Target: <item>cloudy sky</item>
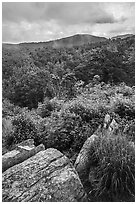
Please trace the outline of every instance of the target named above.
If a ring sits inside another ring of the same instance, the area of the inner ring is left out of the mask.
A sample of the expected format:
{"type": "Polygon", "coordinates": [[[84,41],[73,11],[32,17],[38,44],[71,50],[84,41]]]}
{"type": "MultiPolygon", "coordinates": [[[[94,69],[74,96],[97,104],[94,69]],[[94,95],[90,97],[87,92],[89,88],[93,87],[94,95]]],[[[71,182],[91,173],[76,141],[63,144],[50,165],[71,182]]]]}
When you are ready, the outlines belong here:
{"type": "Polygon", "coordinates": [[[84,33],[99,36],[110,37],[115,36],[121,34],[131,33],[135,33],[135,4],[132,2],[124,3],[116,2],[114,3],[94,2],[40,2],[2,2],[2,38],[3,42],[10,42],[15,43],[27,41],[46,41],[59,38],[70,36],[79,33],[84,33]]]}

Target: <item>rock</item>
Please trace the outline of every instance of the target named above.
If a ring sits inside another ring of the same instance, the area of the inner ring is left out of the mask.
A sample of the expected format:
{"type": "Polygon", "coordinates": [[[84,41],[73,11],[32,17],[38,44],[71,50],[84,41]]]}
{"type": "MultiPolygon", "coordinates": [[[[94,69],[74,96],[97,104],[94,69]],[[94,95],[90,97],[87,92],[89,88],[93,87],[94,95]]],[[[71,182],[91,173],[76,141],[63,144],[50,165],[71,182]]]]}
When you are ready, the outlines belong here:
{"type": "Polygon", "coordinates": [[[110,133],[115,134],[117,134],[119,127],[118,123],[114,120],[116,119],[113,119],[111,123],[112,124],[110,124],[108,129],[110,133]]]}
{"type": "Polygon", "coordinates": [[[71,164],[69,159],[56,149],[51,148],[44,151],[38,153],[32,157],[21,163],[10,168],[3,173],[2,178],[2,198],[3,202],[68,202],[87,201],[87,198],[80,180],[76,171],[72,164],[71,164]]]}
{"type": "Polygon", "coordinates": [[[104,120],[104,128],[106,129],[111,121],[111,118],[109,114],[106,114],[104,120]]]}
{"type": "Polygon", "coordinates": [[[106,83],[102,82],[100,83],[101,87],[105,86],[105,84],[106,83]]]}
{"type": "Polygon", "coordinates": [[[97,129],[94,133],[94,135],[99,136],[102,131],[102,125],[100,124],[97,129]]]}
{"type": "Polygon", "coordinates": [[[17,145],[15,149],[7,153],[2,156],[2,172],[15,165],[20,163],[34,155],[39,152],[45,149],[44,145],[42,144],[36,147],[34,146],[34,142],[31,138],[30,140],[27,140],[17,145]]]}
{"type": "Polygon", "coordinates": [[[100,80],[100,76],[99,75],[95,75],[93,78],[93,82],[98,83],[99,83],[100,80]]]}
{"type": "Polygon", "coordinates": [[[76,170],[78,173],[81,180],[85,179],[89,176],[88,175],[90,168],[93,164],[95,162],[93,157],[94,149],[94,142],[98,137],[98,136],[94,134],[86,140],[76,160],[74,166],[76,169],[76,170]]]}
{"type": "Polygon", "coordinates": [[[30,146],[34,147],[34,139],[29,139],[22,141],[22,142],[17,144],[16,146],[18,147],[19,146],[28,146],[32,147],[30,146]]]}
{"type": "Polygon", "coordinates": [[[25,150],[28,151],[34,148],[35,148],[34,141],[33,139],[30,139],[26,140],[16,145],[16,149],[17,149],[21,151],[25,150]]]}
{"type": "Polygon", "coordinates": [[[100,76],[98,75],[94,75],[93,79],[100,80],[100,76]]]}
{"type": "Polygon", "coordinates": [[[10,118],[2,118],[2,131],[3,135],[8,134],[12,131],[12,123],[10,118]]]}

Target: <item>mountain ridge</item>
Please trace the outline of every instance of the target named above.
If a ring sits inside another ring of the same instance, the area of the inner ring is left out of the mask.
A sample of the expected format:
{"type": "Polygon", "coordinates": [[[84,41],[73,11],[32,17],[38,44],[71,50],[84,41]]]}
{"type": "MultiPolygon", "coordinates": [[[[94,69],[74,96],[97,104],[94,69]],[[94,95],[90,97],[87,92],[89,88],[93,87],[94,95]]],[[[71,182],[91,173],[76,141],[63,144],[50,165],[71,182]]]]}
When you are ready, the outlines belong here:
{"type": "Polygon", "coordinates": [[[92,35],[88,34],[77,34],[69,36],[66,37],[58,38],[54,40],[43,41],[33,42],[34,41],[28,42],[14,43],[5,43],[7,42],[1,44],[3,44],[12,45],[10,44],[14,45],[17,45],[30,44],[47,43],[50,43],[55,41],[66,40],[73,38],[82,37],[90,38],[91,36],[91,38],[100,39],[107,40],[107,38],[99,36],[92,35]]]}
{"type": "Polygon", "coordinates": [[[15,44],[9,43],[2,43],[3,47],[11,48],[12,47],[18,49],[19,47],[34,48],[50,47],[55,48],[71,48],[76,46],[87,45],[87,44],[101,42],[115,39],[120,38],[122,39],[128,37],[133,36],[133,34],[128,34],[115,36],[109,39],[105,37],[98,36],[87,34],[78,34],[74,35],[66,37],[53,40],[40,42],[24,42],[15,44]]]}
{"type": "Polygon", "coordinates": [[[122,35],[118,35],[111,38],[112,40],[115,39],[119,39],[117,38],[124,39],[125,38],[134,36],[134,34],[124,34],[122,35]]]}
{"type": "Polygon", "coordinates": [[[87,34],[78,34],[71,36],[62,38],[60,39],[52,40],[44,42],[25,42],[17,44],[12,44],[6,43],[2,45],[9,48],[11,46],[16,48],[21,47],[25,47],[34,49],[37,48],[47,47],[58,48],[71,48],[77,46],[85,45],[89,43],[93,43],[100,42],[108,40],[108,39],[104,37],[100,37],[87,34]]]}

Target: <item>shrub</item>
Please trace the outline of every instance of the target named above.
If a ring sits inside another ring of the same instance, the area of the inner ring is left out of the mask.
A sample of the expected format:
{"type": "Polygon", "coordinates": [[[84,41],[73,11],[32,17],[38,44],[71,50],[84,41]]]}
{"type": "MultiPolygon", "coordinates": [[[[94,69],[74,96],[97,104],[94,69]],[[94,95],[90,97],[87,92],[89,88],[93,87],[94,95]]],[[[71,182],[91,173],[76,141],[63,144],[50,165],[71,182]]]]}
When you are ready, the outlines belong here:
{"type": "Polygon", "coordinates": [[[35,142],[36,139],[38,134],[37,133],[37,129],[34,123],[27,115],[28,114],[19,114],[13,118],[12,121],[13,128],[11,133],[7,136],[6,142],[8,146],[12,146],[11,145],[19,143],[27,139],[31,139],[30,138],[34,139],[35,142]]]}
{"type": "Polygon", "coordinates": [[[63,108],[67,111],[67,110],[71,113],[75,113],[76,115],[81,117],[82,121],[89,124],[92,130],[92,135],[96,129],[99,125],[103,123],[104,117],[107,112],[107,107],[104,106],[96,101],[92,100],[92,98],[88,99],[82,97],[71,101],[70,102],[65,104],[63,108]]]}
{"type": "Polygon", "coordinates": [[[52,147],[57,149],[61,151],[67,151],[70,153],[72,153],[79,152],[83,144],[87,138],[88,137],[91,135],[91,128],[89,124],[85,122],[82,121],[81,117],[75,114],[76,113],[71,113],[68,111],[65,112],[61,111],[59,112],[53,112],[50,118],[48,118],[45,122],[45,131],[40,134],[40,142],[44,144],[46,148],[52,147]]]}
{"type": "Polygon", "coordinates": [[[135,160],[134,143],[128,141],[124,136],[119,135],[117,136],[106,136],[99,139],[95,142],[94,147],[95,151],[95,155],[98,160],[98,163],[94,171],[94,174],[91,170],[91,174],[89,177],[91,183],[93,188],[92,193],[93,194],[97,197],[102,199],[106,199],[103,201],[124,201],[132,199],[132,202],[134,198],[135,184],[135,160]]]}
{"type": "Polygon", "coordinates": [[[50,116],[52,111],[55,110],[60,110],[62,103],[63,103],[62,100],[57,100],[59,99],[54,98],[50,100],[47,98],[46,97],[43,103],[39,103],[38,106],[37,111],[38,115],[39,115],[43,118],[48,117],[50,116]]]}
{"type": "Polygon", "coordinates": [[[121,98],[117,96],[118,97],[112,98],[111,103],[111,110],[117,114],[122,118],[124,118],[128,120],[133,120],[135,117],[135,105],[134,98],[128,99],[121,97],[123,98],[121,98]]]}
{"type": "MultiPolygon", "coordinates": [[[[79,152],[82,146],[85,141],[90,135],[94,133],[100,124],[103,123],[104,117],[107,111],[107,108],[101,104],[97,102],[96,101],[96,97],[95,99],[90,97],[89,98],[85,98],[85,96],[81,96],[69,101],[64,102],[64,104],[62,100],[53,99],[47,102],[52,106],[52,110],[49,117],[46,117],[44,123],[45,129],[44,131],[40,133],[39,141],[44,144],[46,148],[53,147],[58,149],[61,151],[68,150],[69,152],[73,151],[73,153],[78,152],[79,152]]],[[[46,106],[43,105],[44,109],[41,109],[43,113],[43,111],[46,106]]]]}
{"type": "Polygon", "coordinates": [[[52,99],[48,102],[54,107],[54,110],[52,111],[50,116],[45,118],[45,129],[44,131],[40,133],[39,141],[44,144],[46,148],[52,147],[56,148],[61,151],[65,151],[64,150],[75,153],[80,151],[81,148],[86,139],[94,133],[98,127],[99,125],[103,123],[104,117],[107,111],[107,107],[103,107],[103,105],[96,102],[93,103],[92,98],[86,99],[86,98],[82,96],[75,99],[68,101],[64,103],[61,102],[61,105],[57,106],[58,105],[57,100],[54,100],[54,104],[52,99]]]}
{"type": "Polygon", "coordinates": [[[127,86],[123,83],[122,83],[117,87],[116,88],[116,93],[122,93],[124,97],[125,96],[129,96],[129,97],[134,94],[134,91],[131,87],[127,86]]]}
{"type": "Polygon", "coordinates": [[[8,99],[3,99],[2,102],[2,115],[3,117],[12,116],[15,114],[18,114],[21,108],[12,104],[8,99]]]}
{"type": "Polygon", "coordinates": [[[37,110],[38,114],[39,115],[43,118],[50,116],[52,111],[53,111],[53,108],[49,101],[50,100],[46,100],[46,101],[43,102],[45,103],[39,103],[37,110]]]}

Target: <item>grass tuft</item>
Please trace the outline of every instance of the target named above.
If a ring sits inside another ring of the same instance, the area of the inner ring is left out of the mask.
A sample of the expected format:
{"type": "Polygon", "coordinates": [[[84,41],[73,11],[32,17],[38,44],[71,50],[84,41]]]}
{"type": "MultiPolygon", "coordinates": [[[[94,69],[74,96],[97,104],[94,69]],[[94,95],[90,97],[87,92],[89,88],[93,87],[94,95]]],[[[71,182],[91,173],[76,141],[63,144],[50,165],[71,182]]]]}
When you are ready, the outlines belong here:
{"type": "Polygon", "coordinates": [[[91,192],[92,193],[93,193],[95,197],[107,199],[110,201],[123,201],[128,199],[126,198],[129,198],[134,199],[135,187],[135,158],[134,143],[128,141],[124,136],[120,135],[114,136],[109,136],[101,137],[95,142],[94,150],[95,148],[95,155],[98,160],[98,164],[94,171],[90,171],[89,179],[93,188],[91,192]]]}

